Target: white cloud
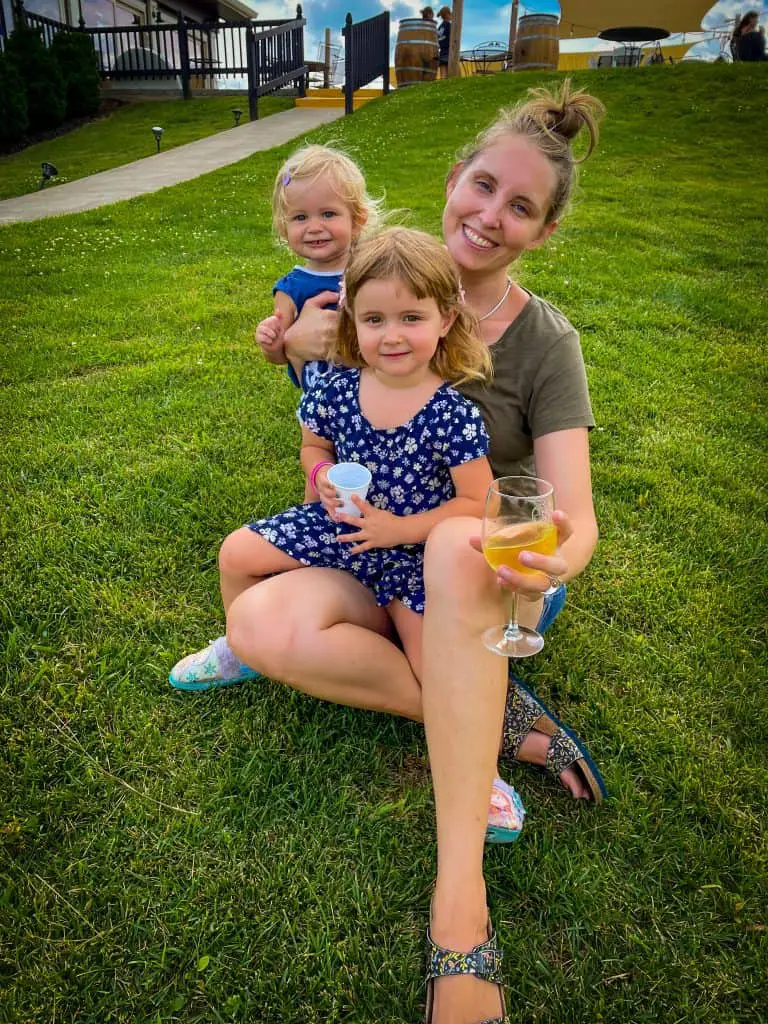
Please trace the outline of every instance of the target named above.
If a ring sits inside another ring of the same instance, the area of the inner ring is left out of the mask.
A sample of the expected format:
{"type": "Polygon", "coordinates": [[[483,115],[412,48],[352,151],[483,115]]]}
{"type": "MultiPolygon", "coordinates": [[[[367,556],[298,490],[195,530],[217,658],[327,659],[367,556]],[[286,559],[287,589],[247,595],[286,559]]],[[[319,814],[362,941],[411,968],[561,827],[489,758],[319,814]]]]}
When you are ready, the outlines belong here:
{"type": "Polygon", "coordinates": [[[720,0],[717,4],[710,10],[703,20],[703,27],[711,29],[721,26],[725,23],[730,22],[738,15],[742,15],[749,10],[755,10],[759,12],[762,18],[768,17],[768,2],[761,0],[754,2],[750,0],[720,0]]]}

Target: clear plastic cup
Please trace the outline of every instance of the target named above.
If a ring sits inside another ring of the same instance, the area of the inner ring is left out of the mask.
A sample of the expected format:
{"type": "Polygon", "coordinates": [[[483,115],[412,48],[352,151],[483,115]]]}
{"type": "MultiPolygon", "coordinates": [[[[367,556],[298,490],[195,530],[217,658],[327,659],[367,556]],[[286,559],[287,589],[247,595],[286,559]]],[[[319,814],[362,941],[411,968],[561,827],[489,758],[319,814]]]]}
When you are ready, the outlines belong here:
{"type": "Polygon", "coordinates": [[[365,501],[372,477],[370,471],[363,465],[359,463],[341,463],[333,466],[328,470],[327,477],[343,503],[336,511],[356,518],[361,516],[361,510],[351,501],[353,494],[365,501]]]}

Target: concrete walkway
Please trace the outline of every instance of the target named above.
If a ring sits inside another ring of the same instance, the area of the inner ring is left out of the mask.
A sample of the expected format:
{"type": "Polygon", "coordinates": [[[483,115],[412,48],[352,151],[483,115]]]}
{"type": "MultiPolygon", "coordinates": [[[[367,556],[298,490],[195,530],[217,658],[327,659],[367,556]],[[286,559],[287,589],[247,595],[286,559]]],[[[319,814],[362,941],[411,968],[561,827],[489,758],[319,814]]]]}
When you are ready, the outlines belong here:
{"type": "Polygon", "coordinates": [[[255,152],[280,145],[344,115],[343,108],[294,108],[270,116],[140,160],[72,182],[44,189],[21,197],[0,201],[0,224],[35,220],[93,209],[171,186],[241,160],[255,152]]]}

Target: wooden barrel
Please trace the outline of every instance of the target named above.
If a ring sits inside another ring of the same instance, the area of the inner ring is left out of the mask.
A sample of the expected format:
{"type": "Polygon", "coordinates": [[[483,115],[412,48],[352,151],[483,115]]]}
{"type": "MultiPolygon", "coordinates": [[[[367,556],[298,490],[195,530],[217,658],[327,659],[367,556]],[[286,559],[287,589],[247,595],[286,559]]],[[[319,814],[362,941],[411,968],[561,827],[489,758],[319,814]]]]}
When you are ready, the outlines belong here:
{"type": "Polygon", "coordinates": [[[394,56],[396,77],[398,89],[410,85],[434,80],[436,76],[439,52],[437,37],[437,27],[436,22],[413,18],[400,20],[394,56]]]}
{"type": "Polygon", "coordinates": [[[545,14],[531,14],[519,18],[515,51],[514,70],[557,70],[559,53],[558,16],[545,14]]]}

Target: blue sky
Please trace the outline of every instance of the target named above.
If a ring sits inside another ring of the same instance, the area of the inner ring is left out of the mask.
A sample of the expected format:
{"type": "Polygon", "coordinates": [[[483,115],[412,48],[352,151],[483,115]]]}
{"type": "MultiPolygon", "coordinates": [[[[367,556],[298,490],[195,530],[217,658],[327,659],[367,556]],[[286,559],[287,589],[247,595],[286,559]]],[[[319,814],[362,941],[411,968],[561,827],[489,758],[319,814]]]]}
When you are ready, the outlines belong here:
{"type": "MultiPolygon", "coordinates": [[[[347,12],[351,10],[354,20],[361,20],[390,9],[393,44],[399,18],[417,16],[423,2],[400,0],[306,0],[303,4],[304,14],[307,19],[307,57],[315,60],[317,48],[326,26],[333,28],[334,42],[340,42],[339,32],[347,12]]],[[[507,40],[512,0],[465,0],[462,46],[467,48],[487,40],[507,40]]],[[[718,0],[704,20],[704,28],[710,28],[749,8],[758,9],[768,18],[768,0],[718,0]]],[[[295,10],[295,0],[248,0],[262,18],[290,16],[295,10]]],[[[520,13],[559,13],[559,4],[554,0],[533,0],[524,8],[520,3],[520,13]]],[[[590,44],[569,41],[561,44],[563,50],[590,49],[590,44]]],[[[439,1],[430,3],[436,11],[441,5],[439,1]]]]}

